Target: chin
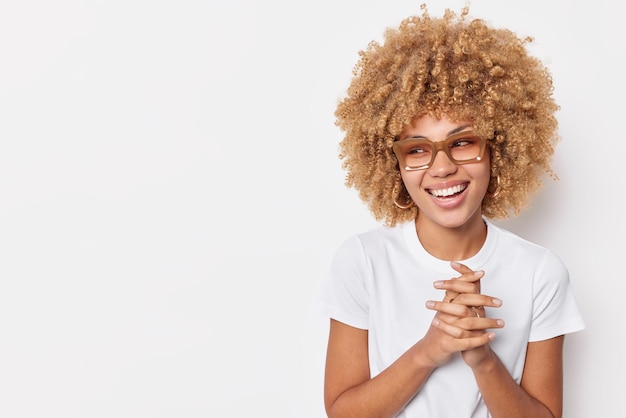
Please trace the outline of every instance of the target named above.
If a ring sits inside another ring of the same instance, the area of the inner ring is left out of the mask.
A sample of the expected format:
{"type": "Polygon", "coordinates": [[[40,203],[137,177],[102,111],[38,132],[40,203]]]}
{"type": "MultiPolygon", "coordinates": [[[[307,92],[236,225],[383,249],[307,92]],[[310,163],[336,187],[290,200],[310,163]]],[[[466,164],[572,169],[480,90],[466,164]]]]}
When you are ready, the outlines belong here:
{"type": "Polygon", "coordinates": [[[439,214],[433,217],[427,216],[430,220],[432,222],[442,227],[449,229],[456,229],[471,225],[476,219],[481,219],[482,223],[482,216],[480,211],[472,213],[461,213],[439,214]]]}

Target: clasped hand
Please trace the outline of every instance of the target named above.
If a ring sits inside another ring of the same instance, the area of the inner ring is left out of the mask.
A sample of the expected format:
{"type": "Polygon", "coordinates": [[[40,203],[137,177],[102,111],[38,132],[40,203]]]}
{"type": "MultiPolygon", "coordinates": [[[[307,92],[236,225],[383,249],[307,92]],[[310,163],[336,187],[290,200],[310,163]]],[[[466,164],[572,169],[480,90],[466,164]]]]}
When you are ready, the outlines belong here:
{"type": "Polygon", "coordinates": [[[470,367],[475,367],[488,357],[492,353],[488,343],[495,337],[495,333],[488,330],[494,328],[501,328],[505,325],[503,320],[486,317],[484,307],[499,307],[502,303],[499,299],[480,293],[480,279],[484,276],[484,271],[474,271],[461,263],[451,262],[452,268],[461,274],[460,276],[449,280],[438,281],[434,283],[435,288],[447,291],[442,301],[426,301],[426,307],[431,310],[436,311],[432,324],[422,342],[426,344],[427,351],[435,366],[439,366],[449,362],[455,352],[461,352],[464,360],[470,367]]]}

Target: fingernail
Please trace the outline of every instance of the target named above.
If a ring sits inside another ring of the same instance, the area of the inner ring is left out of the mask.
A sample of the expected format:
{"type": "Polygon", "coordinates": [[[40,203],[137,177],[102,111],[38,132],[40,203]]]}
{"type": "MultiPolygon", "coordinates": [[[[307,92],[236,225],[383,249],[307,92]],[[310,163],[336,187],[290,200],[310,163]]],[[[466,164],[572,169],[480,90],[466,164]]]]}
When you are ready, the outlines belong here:
{"type": "Polygon", "coordinates": [[[494,340],[495,338],[495,333],[491,332],[488,333],[488,337],[490,340],[494,340]]]}
{"type": "Polygon", "coordinates": [[[426,303],[426,307],[430,308],[434,307],[435,303],[432,301],[427,301],[426,303]]]}
{"type": "Polygon", "coordinates": [[[502,301],[501,300],[496,298],[492,298],[492,302],[495,306],[499,306],[502,305],[502,301]]]}
{"type": "Polygon", "coordinates": [[[442,288],[443,286],[443,281],[436,281],[433,283],[435,288],[442,288]]]}
{"type": "Polygon", "coordinates": [[[496,322],[497,325],[500,326],[504,326],[505,323],[504,322],[502,319],[497,319],[496,322]]]}
{"type": "Polygon", "coordinates": [[[440,322],[437,318],[433,318],[432,323],[432,324],[436,326],[437,324],[438,326],[440,322]]]}
{"type": "Polygon", "coordinates": [[[462,266],[461,263],[455,262],[457,261],[452,261],[451,264],[451,266],[458,268],[462,266]]]}
{"type": "Polygon", "coordinates": [[[480,270],[474,272],[475,277],[479,278],[483,276],[484,275],[484,271],[480,270]]]}

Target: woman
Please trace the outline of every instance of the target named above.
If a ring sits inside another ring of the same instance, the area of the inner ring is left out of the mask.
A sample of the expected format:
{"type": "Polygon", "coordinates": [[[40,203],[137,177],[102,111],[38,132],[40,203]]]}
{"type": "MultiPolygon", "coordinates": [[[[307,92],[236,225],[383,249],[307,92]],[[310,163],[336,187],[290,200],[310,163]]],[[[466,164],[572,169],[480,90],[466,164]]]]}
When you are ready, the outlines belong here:
{"type": "Polygon", "coordinates": [[[406,18],[396,29],[386,30],[384,43],[372,42],[361,55],[345,98],[339,103],[336,113],[338,126],[345,132],[340,155],[348,174],[346,184],[357,189],[375,217],[387,225],[349,238],[338,250],[320,300],[320,311],[331,318],[326,364],[324,397],[328,417],[560,417],[562,413],[562,353],[564,335],[584,328],[564,264],[552,252],[493,225],[489,218],[504,218],[525,208],[532,193],[539,189],[544,171],[553,176],[549,165],[558,136],[551,77],[542,63],[527,53],[524,41],[508,30],[492,28],[480,19],[469,20],[466,8],[459,16],[447,10],[442,18],[431,18],[424,8],[422,15],[406,18]]]}

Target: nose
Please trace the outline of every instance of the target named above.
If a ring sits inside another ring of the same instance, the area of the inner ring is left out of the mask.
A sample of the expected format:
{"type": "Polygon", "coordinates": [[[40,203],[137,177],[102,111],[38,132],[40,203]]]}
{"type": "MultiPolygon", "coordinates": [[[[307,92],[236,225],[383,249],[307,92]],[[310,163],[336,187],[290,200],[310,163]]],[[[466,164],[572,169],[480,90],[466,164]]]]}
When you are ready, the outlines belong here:
{"type": "Polygon", "coordinates": [[[434,177],[445,177],[456,172],[458,167],[448,156],[444,151],[440,149],[436,153],[433,161],[431,165],[428,170],[430,175],[434,177]]]}

